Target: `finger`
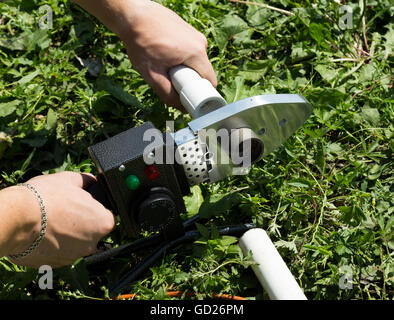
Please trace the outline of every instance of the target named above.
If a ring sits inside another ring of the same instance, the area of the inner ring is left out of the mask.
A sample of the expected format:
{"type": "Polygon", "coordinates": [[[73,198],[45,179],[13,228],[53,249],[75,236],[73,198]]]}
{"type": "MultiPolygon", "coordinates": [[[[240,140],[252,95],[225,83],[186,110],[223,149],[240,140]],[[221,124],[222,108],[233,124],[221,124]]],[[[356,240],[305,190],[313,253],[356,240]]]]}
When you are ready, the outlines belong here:
{"type": "Polygon", "coordinates": [[[93,175],[89,173],[81,173],[68,171],[64,171],[64,172],[57,173],[55,174],[60,176],[59,177],[66,179],[72,184],[80,188],[86,189],[84,188],[86,188],[92,184],[97,182],[97,180],[94,175],[93,175]]]}
{"type": "Polygon", "coordinates": [[[168,71],[163,68],[158,70],[150,70],[148,78],[150,78],[146,80],[151,86],[155,92],[156,92],[163,102],[176,108],[181,110],[182,107],[179,96],[172,84],[168,75],[168,71]]]}
{"type": "Polygon", "coordinates": [[[215,88],[217,87],[217,78],[212,65],[209,60],[207,55],[204,51],[204,53],[184,61],[183,64],[195,70],[201,77],[210,81],[215,88]]]}
{"type": "Polygon", "coordinates": [[[102,216],[100,219],[100,227],[98,231],[99,231],[99,239],[97,239],[97,242],[103,237],[110,233],[114,228],[116,224],[116,219],[114,214],[109,210],[102,206],[102,216]]]}

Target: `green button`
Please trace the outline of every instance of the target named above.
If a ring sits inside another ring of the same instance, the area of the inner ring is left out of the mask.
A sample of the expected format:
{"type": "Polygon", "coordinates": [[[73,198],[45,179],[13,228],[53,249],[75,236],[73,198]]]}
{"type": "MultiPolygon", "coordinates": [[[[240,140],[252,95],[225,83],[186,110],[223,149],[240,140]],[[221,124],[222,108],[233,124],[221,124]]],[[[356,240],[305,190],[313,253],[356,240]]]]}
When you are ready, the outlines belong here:
{"type": "Polygon", "coordinates": [[[128,175],[125,181],[129,189],[134,190],[135,190],[140,186],[140,182],[137,176],[133,175],[128,175]]]}

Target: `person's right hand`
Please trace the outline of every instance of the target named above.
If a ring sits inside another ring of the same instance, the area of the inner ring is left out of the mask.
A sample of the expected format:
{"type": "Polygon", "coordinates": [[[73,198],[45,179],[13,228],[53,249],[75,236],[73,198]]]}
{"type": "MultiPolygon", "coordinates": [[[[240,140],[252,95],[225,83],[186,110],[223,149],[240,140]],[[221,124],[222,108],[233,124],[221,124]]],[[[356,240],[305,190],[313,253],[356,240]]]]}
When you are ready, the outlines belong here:
{"type": "Polygon", "coordinates": [[[210,81],[215,88],[217,85],[217,79],[213,68],[207,56],[207,47],[208,43],[206,37],[186,22],[174,12],[167,8],[153,1],[142,1],[134,6],[134,12],[130,12],[130,19],[123,19],[124,25],[119,33],[119,35],[125,44],[128,55],[134,67],[165,103],[182,109],[179,96],[173,87],[169,78],[168,73],[171,68],[182,64],[195,70],[201,77],[210,81]]]}
{"type": "MultiPolygon", "coordinates": [[[[47,230],[44,238],[38,247],[30,254],[23,258],[12,260],[15,264],[37,268],[42,265],[49,265],[54,268],[70,264],[79,258],[97,252],[97,242],[112,230],[115,224],[115,220],[113,214],[91,196],[84,188],[97,181],[92,175],[72,172],[62,172],[54,174],[38,176],[33,178],[26,182],[35,187],[44,201],[47,213],[47,230]]],[[[10,242],[8,255],[20,253],[29,248],[39,234],[41,227],[41,213],[38,201],[32,191],[23,186],[8,187],[9,196],[14,199],[12,207],[18,211],[14,214],[14,219],[19,219],[16,230],[10,242]]]]}

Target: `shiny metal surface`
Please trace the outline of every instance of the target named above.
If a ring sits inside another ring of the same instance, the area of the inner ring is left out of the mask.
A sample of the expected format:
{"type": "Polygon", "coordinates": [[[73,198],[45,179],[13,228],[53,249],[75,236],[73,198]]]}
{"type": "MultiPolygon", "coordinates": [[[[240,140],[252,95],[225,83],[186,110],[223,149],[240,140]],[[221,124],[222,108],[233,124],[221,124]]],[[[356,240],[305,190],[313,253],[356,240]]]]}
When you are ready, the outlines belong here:
{"type": "Polygon", "coordinates": [[[264,156],[270,153],[277,147],[284,143],[307,119],[310,115],[312,111],[312,107],[308,101],[300,95],[294,94],[272,94],[268,95],[260,95],[238,101],[220,108],[206,115],[189,122],[188,127],[196,134],[203,129],[207,130],[211,128],[217,130],[228,127],[225,122],[230,123],[231,129],[234,129],[247,126],[255,132],[262,140],[264,144],[264,156]]]}
{"type": "Polygon", "coordinates": [[[263,145],[262,157],[268,155],[275,149],[284,143],[295,131],[304,124],[312,112],[312,106],[305,98],[300,95],[294,94],[270,94],[256,96],[238,101],[227,105],[189,122],[188,127],[177,132],[173,135],[177,145],[180,145],[186,142],[197,138],[201,141],[206,142],[208,150],[206,151],[211,155],[210,159],[209,182],[214,182],[235,174],[243,174],[248,172],[248,168],[234,164],[232,161],[228,151],[229,147],[222,146],[218,138],[223,132],[223,130],[227,131],[229,138],[232,130],[242,128],[250,128],[261,141],[263,145]]]}

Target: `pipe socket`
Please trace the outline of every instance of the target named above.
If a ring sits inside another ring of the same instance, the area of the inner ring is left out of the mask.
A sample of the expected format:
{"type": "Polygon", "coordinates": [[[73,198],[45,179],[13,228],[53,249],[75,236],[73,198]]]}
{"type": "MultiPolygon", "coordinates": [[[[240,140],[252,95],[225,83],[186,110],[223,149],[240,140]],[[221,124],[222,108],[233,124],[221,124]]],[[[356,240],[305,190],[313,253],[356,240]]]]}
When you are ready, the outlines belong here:
{"type": "Polygon", "coordinates": [[[190,68],[182,65],[172,68],[169,72],[170,78],[174,87],[179,94],[181,103],[189,114],[195,119],[200,117],[227,104],[224,99],[207,79],[203,79],[197,72],[190,68]]]}

